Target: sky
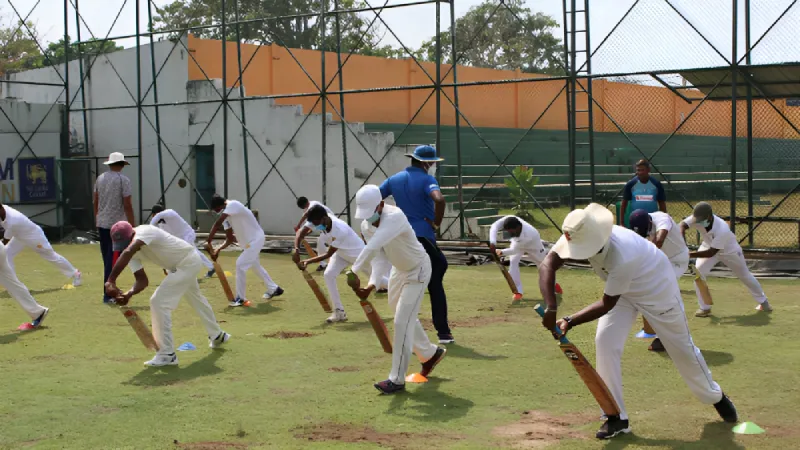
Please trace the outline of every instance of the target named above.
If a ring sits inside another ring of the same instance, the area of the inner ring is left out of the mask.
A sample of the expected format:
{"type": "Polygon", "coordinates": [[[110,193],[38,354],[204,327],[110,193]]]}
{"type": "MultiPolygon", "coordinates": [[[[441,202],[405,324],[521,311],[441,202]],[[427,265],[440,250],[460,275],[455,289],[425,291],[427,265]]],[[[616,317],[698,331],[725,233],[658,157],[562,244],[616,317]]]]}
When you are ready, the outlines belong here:
{"type": "MultiPolygon", "coordinates": [[[[724,0],[591,0],[591,38],[593,51],[606,38],[631,5],[636,4],[631,13],[593,55],[593,72],[598,73],[616,73],[725,65],[732,53],[731,36],[732,1],[724,0]],[[705,35],[708,42],[695,31],[692,26],[705,35]],[[691,27],[680,16],[678,12],[691,22],[691,27]]],[[[79,0],[81,16],[81,38],[119,36],[135,33],[135,0],[79,0]],[[110,28],[123,3],[122,13],[116,24],[110,28]]],[[[0,14],[6,24],[16,19],[12,4],[24,18],[35,5],[30,17],[40,32],[42,42],[59,40],[64,34],[64,0],[0,0],[0,14]]],[[[800,2],[798,2],[753,50],[753,64],[800,61],[800,46],[796,45],[795,31],[800,25],[800,2]]],[[[407,47],[415,48],[435,34],[435,4],[386,9],[381,16],[407,47]]],[[[791,4],[793,0],[751,0],[751,36],[755,43],[774,20],[791,4]]],[[[561,24],[563,16],[562,2],[558,0],[527,0],[526,5],[534,11],[552,16],[561,24]]],[[[481,0],[455,0],[455,15],[460,17],[481,0]]],[[[69,5],[68,32],[74,40],[77,32],[74,8],[69,5]]],[[[744,54],[744,14],[740,12],[738,57],[744,54]]],[[[141,30],[146,30],[147,14],[147,0],[140,0],[141,30]]],[[[442,23],[450,24],[449,3],[442,3],[442,23]]],[[[384,43],[398,47],[397,41],[387,31],[384,43]]],[[[125,47],[134,46],[133,38],[117,41],[125,47]]],[[[368,0],[373,7],[381,6],[385,0],[368,0]]],[[[163,6],[173,0],[154,0],[154,5],[163,6]]],[[[409,2],[398,0],[387,0],[390,5],[409,2]]],[[[368,12],[363,16],[371,21],[375,14],[368,12]]],[[[563,30],[554,31],[558,38],[563,37],[563,30]]],[[[739,0],[739,8],[743,10],[743,0],[739,0]]]]}

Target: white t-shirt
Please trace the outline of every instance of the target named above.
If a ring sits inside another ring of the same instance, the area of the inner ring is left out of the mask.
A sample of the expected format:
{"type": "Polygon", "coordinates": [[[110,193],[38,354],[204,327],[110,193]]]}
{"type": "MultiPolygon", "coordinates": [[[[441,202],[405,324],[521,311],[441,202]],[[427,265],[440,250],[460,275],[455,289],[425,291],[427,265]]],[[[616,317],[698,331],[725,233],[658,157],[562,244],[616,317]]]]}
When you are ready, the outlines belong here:
{"type": "Polygon", "coordinates": [[[264,234],[263,229],[258,222],[253,213],[240,202],[235,200],[227,200],[225,208],[222,213],[228,215],[228,220],[237,238],[238,242],[247,244],[258,243],[263,246],[264,234]]]}
{"type": "Polygon", "coordinates": [[[662,212],[649,213],[653,224],[649,234],[651,241],[654,241],[657,232],[663,230],[667,230],[667,235],[661,249],[672,262],[683,262],[689,260],[689,250],[683,238],[678,226],[674,221],[669,214],[662,212]]]}
{"type": "Polygon", "coordinates": [[[672,298],[679,290],[672,266],[666,255],[651,242],[642,238],[636,233],[631,230],[615,225],[608,243],[603,252],[588,259],[594,270],[601,279],[605,281],[604,294],[611,296],[620,295],[632,302],[672,298]]]}
{"type": "Polygon", "coordinates": [[[331,230],[327,233],[329,238],[328,241],[329,246],[350,252],[359,252],[363,249],[365,245],[361,238],[356,233],[347,223],[330,214],[329,213],[332,223],[331,230]]]}
{"type": "MultiPolygon", "coordinates": [[[[334,215],[332,210],[325,205],[320,202],[314,200],[309,201],[308,208],[304,211],[308,211],[315,206],[318,205],[322,206],[326,211],[329,215],[334,215]]],[[[315,229],[314,224],[307,220],[304,226],[309,229],[313,230],[315,229]]]]}
{"type": "Polygon", "coordinates": [[[416,235],[407,218],[400,208],[385,203],[380,218],[380,226],[376,228],[370,225],[361,228],[367,244],[351,269],[355,272],[362,272],[364,267],[383,249],[388,260],[396,270],[403,272],[410,272],[419,267],[428,257],[423,246],[417,239],[416,235]]]}
{"type": "MultiPolygon", "coordinates": [[[[378,286],[384,282],[380,278],[389,274],[385,272],[387,267],[392,267],[383,249],[380,249],[371,262],[372,270],[369,283],[374,286],[378,286]]],[[[377,229],[373,227],[365,220],[360,224],[361,233],[364,237],[365,241],[371,239],[377,229]]]]}
{"type": "Polygon", "coordinates": [[[524,253],[536,253],[531,255],[532,256],[544,258],[544,248],[542,244],[539,232],[534,227],[518,217],[509,215],[502,218],[493,223],[490,229],[490,244],[496,244],[498,231],[501,230],[506,219],[513,217],[517,218],[522,226],[520,237],[510,237],[511,247],[501,251],[504,256],[509,256],[524,253]]]}
{"type": "Polygon", "coordinates": [[[689,226],[689,229],[694,229],[700,233],[702,240],[701,248],[706,249],[711,248],[718,249],[721,254],[732,254],[742,251],[737,241],[736,237],[730,229],[727,223],[718,216],[713,215],[713,221],[711,225],[711,230],[707,230],[702,225],[698,224],[693,216],[688,217],[682,221],[689,226]]]}
{"type": "Polygon", "coordinates": [[[150,224],[159,228],[175,236],[184,240],[194,240],[195,232],[189,224],[175,211],[171,209],[167,209],[153,216],[150,224]]]}
{"type": "Polygon", "coordinates": [[[141,225],[134,228],[135,233],[134,239],[142,242],[145,244],[134,256],[130,261],[129,266],[133,272],[143,269],[141,258],[144,257],[160,267],[167,270],[175,270],[183,260],[188,256],[196,253],[195,247],[187,242],[156,227],[151,225],[141,225]]]}
{"type": "Polygon", "coordinates": [[[0,221],[0,225],[4,230],[4,239],[16,238],[22,241],[29,241],[33,242],[41,240],[44,235],[40,227],[19,211],[7,205],[2,205],[5,210],[6,218],[4,221],[0,221]]]}

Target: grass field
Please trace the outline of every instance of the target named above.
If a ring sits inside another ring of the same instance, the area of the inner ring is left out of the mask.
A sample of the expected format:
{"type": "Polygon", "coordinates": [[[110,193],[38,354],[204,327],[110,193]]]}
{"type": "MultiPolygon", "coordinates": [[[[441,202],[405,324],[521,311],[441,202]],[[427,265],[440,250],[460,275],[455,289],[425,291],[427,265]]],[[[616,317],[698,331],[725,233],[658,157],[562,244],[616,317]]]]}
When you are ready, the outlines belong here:
{"type": "MultiPolygon", "coordinates": [[[[689,318],[690,327],[718,382],[736,403],[742,420],[753,421],[768,431],[764,435],[736,436],[712,408],[695,401],[667,357],[646,351],[647,342],[631,338],[623,359],[626,396],[634,434],[604,444],[592,436],[600,423],[595,402],[531,309],[540,297],[535,289],[536,269],[522,269],[530,301],[511,308],[508,288],[495,266],[451,267],[446,278],[452,327],[457,340],[426,385],[410,385],[406,394],[381,397],[371,384],[387,377],[391,357],[383,353],[354,297],[341,278],[340,288],[351,321],[333,326],[323,325],[325,316],[287,255],[262,255],[262,261],[287,294],[269,303],[260,300],[261,287],[250,277],[249,292],[255,307],[228,309],[216,278],[201,283],[222,325],[233,337],[225,351],[210,351],[198,318],[183,302],[173,315],[175,343],[193,342],[198,350],[179,353],[180,367],[146,370],[141,363],[151,357],[116,308],[101,305],[101,267],[98,246],[85,246],[56,246],[57,250],[83,270],[86,285],[73,290],[59,290],[65,281],[56,270],[26,250],[17,259],[20,277],[51,312],[42,329],[30,332],[14,331],[28,317],[5,292],[0,293],[0,399],[0,448],[161,448],[165,449],[324,448],[431,448],[464,449],[513,448],[592,449],[598,448],[775,449],[795,448],[800,437],[797,419],[800,344],[798,286],[794,281],[763,281],[775,311],[770,315],[753,311],[754,303],[737,280],[713,279],[710,284],[715,296],[715,316],[708,319],[689,318]]],[[[559,276],[566,293],[562,310],[568,314],[600,296],[603,284],[589,271],[567,270],[559,276]]],[[[571,338],[594,361],[594,325],[573,329],[571,338]]],[[[149,324],[148,299],[153,286],[132,302],[149,324]]],[[[681,281],[688,312],[696,310],[689,277],[681,281]]],[[[389,320],[385,297],[378,297],[374,305],[389,320]]],[[[232,270],[235,253],[222,256],[222,265],[232,270]]],[[[161,271],[148,266],[153,285],[162,279],[161,271]]],[[[430,309],[426,299],[421,317],[428,319],[430,309]]],[[[131,277],[127,273],[120,286],[128,287],[131,277]]]]}

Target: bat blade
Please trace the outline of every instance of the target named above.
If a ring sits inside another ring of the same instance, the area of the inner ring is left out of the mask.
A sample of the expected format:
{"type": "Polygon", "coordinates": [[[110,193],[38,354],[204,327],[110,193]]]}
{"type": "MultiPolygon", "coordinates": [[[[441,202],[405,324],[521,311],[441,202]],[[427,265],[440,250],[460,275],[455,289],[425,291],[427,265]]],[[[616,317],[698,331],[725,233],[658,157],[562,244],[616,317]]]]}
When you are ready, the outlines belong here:
{"type": "Polygon", "coordinates": [[[332,309],[325,295],[319,286],[317,282],[313,278],[306,270],[302,270],[303,275],[307,283],[313,292],[323,310],[327,313],[331,313],[332,309]]]}
{"type": "Polygon", "coordinates": [[[312,249],[309,243],[304,239],[303,238],[302,243],[309,256],[309,257],[313,258],[317,257],[317,256],[316,252],[312,249]]]}
{"type": "Polygon", "coordinates": [[[518,294],[516,284],[506,268],[502,263],[497,255],[494,252],[492,255],[493,259],[500,269],[507,283],[513,294],[518,294]]]}
{"type": "Polygon", "coordinates": [[[710,306],[713,305],[713,300],[708,286],[705,280],[697,269],[694,267],[692,267],[695,278],[695,283],[700,293],[702,302],[705,304],[710,306]]]}
{"type": "Polygon", "coordinates": [[[134,310],[123,306],[124,307],[120,307],[121,312],[135,332],[142,343],[145,347],[154,351],[158,351],[159,348],[149,328],[134,310]]]}
{"type": "Polygon", "coordinates": [[[224,271],[220,264],[216,261],[213,261],[214,268],[224,292],[229,302],[233,302],[235,298],[224,271]]]}
{"type": "Polygon", "coordinates": [[[392,343],[387,329],[383,321],[380,316],[374,308],[370,301],[361,299],[360,304],[366,315],[385,353],[392,354],[392,343]]]}
{"type": "MultiPolygon", "coordinates": [[[[565,336],[561,335],[559,347],[570,362],[601,408],[606,415],[620,415],[619,407],[608,389],[608,387],[590,363],[574,344],[571,343],[565,336]]],[[[536,305],[535,310],[540,316],[544,317],[544,310],[540,305],[536,305]]]]}

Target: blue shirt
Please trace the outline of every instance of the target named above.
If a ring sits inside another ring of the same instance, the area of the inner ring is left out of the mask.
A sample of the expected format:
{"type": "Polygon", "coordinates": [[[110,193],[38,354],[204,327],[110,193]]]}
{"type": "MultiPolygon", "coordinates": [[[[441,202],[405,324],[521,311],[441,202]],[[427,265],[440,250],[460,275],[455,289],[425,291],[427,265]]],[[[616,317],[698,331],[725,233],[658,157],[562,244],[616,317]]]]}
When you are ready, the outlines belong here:
{"type": "Polygon", "coordinates": [[[658,206],[658,201],[666,201],[666,195],[661,183],[651,176],[646,183],[642,183],[638,177],[633,177],[625,186],[623,194],[623,199],[628,200],[631,204],[630,210],[643,209],[650,213],[659,211],[658,206]]]}
{"type": "Polygon", "coordinates": [[[396,204],[407,217],[417,237],[423,237],[435,242],[436,238],[435,229],[424,219],[426,218],[433,222],[435,215],[434,202],[430,195],[434,191],[440,190],[437,180],[421,168],[410,166],[404,170],[390,177],[381,184],[380,189],[383,199],[393,195],[396,204]]]}

